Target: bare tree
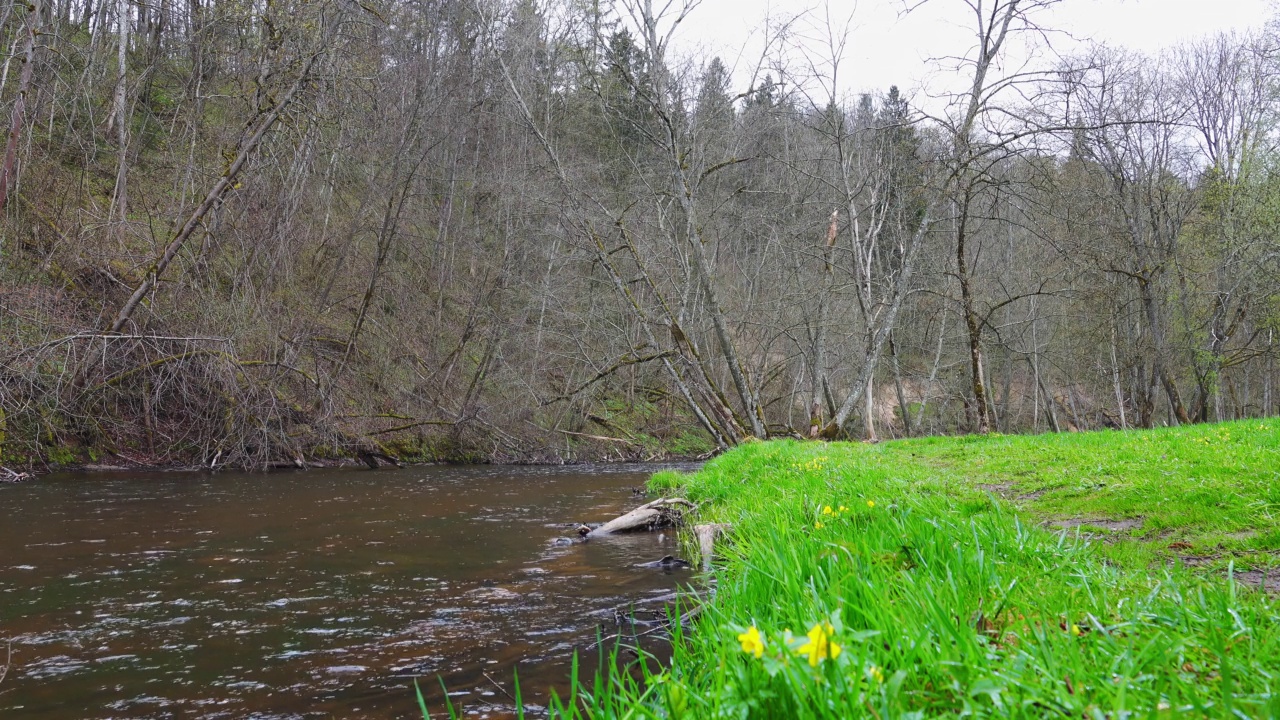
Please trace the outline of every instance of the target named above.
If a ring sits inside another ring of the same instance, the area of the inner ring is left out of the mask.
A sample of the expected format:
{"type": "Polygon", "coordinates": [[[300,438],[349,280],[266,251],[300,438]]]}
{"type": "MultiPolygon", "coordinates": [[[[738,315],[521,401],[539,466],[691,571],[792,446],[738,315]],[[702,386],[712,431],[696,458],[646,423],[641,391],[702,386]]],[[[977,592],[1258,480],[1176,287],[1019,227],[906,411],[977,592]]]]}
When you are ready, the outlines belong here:
{"type": "MultiPolygon", "coordinates": [[[[12,191],[17,182],[17,148],[26,120],[26,114],[35,62],[36,48],[36,39],[41,32],[43,12],[43,0],[37,0],[28,6],[24,24],[22,61],[16,94],[13,104],[3,162],[0,166],[0,209],[4,208],[12,191]]],[[[6,72],[9,65],[6,60],[6,72]]]]}
{"type": "Polygon", "coordinates": [[[1149,427],[1154,420],[1151,398],[1157,383],[1164,388],[1172,416],[1182,424],[1190,420],[1169,365],[1169,287],[1176,265],[1183,228],[1199,199],[1190,183],[1194,162],[1184,124],[1187,111],[1171,79],[1139,57],[1110,52],[1095,59],[1090,82],[1080,84],[1074,101],[1086,124],[1096,128],[1088,133],[1090,158],[1109,184],[1108,201],[1127,242],[1125,256],[1106,254],[1108,271],[1130,279],[1136,286],[1150,340],[1149,387],[1144,390],[1148,400],[1139,403],[1140,424],[1149,427]]]}
{"type": "Polygon", "coordinates": [[[311,72],[317,61],[329,48],[323,46],[312,52],[305,60],[297,78],[275,105],[265,110],[260,118],[251,124],[252,130],[240,145],[233,159],[200,204],[193,210],[168,243],[163,254],[148,267],[142,280],[121,308],[109,328],[111,332],[120,332],[129,322],[140,303],[150,292],[186,242],[197,229],[204,218],[222,199],[227,192],[235,188],[238,177],[268,132],[311,78],[311,72]]]}

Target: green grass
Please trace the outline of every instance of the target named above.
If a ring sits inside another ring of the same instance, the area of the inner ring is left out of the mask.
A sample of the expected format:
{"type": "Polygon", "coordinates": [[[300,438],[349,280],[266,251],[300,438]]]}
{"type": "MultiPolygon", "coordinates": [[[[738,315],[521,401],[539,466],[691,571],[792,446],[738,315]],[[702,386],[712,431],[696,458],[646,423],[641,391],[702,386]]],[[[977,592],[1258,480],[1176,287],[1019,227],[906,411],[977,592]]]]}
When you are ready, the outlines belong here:
{"type": "Polygon", "coordinates": [[[1272,570],[1280,541],[1280,421],[1253,421],[1141,432],[942,438],[865,445],[777,442],[749,444],[719,458],[694,475],[659,474],[650,486],[702,503],[699,520],[733,523],[716,568],[717,591],[690,629],[677,636],[672,664],[637,681],[629,672],[605,672],[555,713],[563,716],[743,718],[1068,717],[1075,718],[1280,717],[1280,627],[1274,597],[1235,581],[1243,569],[1272,570]],[[840,652],[799,653],[807,632],[827,625],[840,652]],[[738,637],[753,627],[764,636],[761,658],[745,651],[738,637]]]}

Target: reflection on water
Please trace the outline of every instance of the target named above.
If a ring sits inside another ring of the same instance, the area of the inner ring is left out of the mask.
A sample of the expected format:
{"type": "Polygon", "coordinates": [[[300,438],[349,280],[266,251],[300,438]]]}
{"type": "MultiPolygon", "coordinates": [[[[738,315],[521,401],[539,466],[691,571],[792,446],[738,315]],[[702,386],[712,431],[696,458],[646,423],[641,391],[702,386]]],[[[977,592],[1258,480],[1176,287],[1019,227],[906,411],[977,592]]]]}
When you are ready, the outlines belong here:
{"type": "MultiPolygon", "coordinates": [[[[318,471],[273,475],[108,474],[53,477],[0,489],[0,657],[6,637],[12,641],[13,665],[0,687],[0,716],[7,718],[415,718],[412,681],[418,677],[434,713],[443,706],[439,675],[470,717],[509,717],[512,670],[518,665],[526,702],[545,704],[549,687],[565,688],[571,654],[594,643],[598,626],[607,635],[616,631],[612,608],[670,591],[693,580],[692,573],[635,567],[678,550],[671,534],[651,533],[563,545],[567,523],[607,519],[643,501],[632,496],[653,467],[580,468],[428,467],[393,471],[318,471]]],[[[583,666],[595,667],[595,656],[583,654],[583,666]]]]}

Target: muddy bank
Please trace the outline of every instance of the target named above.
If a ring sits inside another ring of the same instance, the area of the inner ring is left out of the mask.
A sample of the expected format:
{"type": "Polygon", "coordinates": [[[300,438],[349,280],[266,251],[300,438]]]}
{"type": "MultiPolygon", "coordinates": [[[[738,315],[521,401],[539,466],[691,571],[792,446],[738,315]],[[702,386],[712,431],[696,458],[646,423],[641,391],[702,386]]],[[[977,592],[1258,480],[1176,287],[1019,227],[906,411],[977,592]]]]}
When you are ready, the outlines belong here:
{"type": "Polygon", "coordinates": [[[629,455],[604,452],[565,455],[550,453],[509,456],[454,455],[428,456],[420,454],[397,455],[389,451],[359,452],[331,455],[304,454],[294,459],[273,461],[245,466],[222,462],[217,454],[206,460],[162,458],[139,453],[83,451],[61,453],[61,461],[27,457],[15,459],[0,467],[0,484],[30,481],[52,473],[89,473],[134,471],[201,472],[238,471],[267,472],[321,469],[364,469],[375,470],[429,466],[552,466],[563,467],[704,462],[713,455],[707,452],[685,454],[666,452],[648,452],[629,455]]]}

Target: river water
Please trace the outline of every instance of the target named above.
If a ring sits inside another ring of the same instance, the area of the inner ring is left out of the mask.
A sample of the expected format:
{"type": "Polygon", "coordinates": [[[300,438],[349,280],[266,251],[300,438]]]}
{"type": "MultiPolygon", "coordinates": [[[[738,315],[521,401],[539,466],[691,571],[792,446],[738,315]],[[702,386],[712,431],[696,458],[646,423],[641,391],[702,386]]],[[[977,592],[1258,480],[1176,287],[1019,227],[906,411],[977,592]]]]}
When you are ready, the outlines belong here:
{"type": "Polygon", "coordinates": [[[621,632],[613,609],[667,593],[694,582],[692,572],[636,567],[679,550],[672,533],[646,533],[561,545],[575,521],[603,521],[644,502],[631,489],[643,486],[653,466],[537,468],[436,466],[383,471],[331,470],[268,474],[105,473],[55,476],[0,488],[0,668],[11,645],[10,669],[0,684],[0,717],[51,720],[94,718],[419,718],[411,684],[418,679],[435,718],[444,716],[440,677],[467,717],[510,717],[512,673],[518,667],[525,702],[545,706],[549,689],[565,694],[570,663],[576,649],[585,668],[595,668],[594,640],[621,632]]]}

